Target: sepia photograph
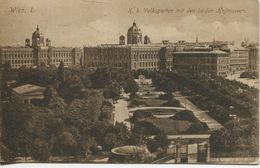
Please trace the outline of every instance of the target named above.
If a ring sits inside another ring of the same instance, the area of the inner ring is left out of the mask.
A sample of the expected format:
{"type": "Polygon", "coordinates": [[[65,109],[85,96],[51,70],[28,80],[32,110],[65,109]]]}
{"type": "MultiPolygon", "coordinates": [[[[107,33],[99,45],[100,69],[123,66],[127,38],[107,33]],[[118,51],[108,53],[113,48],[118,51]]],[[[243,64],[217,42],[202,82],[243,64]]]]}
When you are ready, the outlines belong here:
{"type": "Polygon", "coordinates": [[[259,2],[255,0],[72,0],[0,0],[0,116],[0,164],[7,165],[19,163],[26,164],[42,163],[59,164],[63,163],[98,164],[148,164],[152,165],[165,164],[240,165],[259,165],[259,2]]]}

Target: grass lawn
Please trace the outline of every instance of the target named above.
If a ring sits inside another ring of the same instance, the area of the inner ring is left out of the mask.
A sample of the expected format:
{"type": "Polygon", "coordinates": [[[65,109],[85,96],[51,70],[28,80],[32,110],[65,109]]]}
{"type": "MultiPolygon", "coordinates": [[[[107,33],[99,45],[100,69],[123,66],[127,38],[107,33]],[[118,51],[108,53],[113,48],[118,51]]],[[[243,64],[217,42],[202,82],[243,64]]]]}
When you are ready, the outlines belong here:
{"type": "Polygon", "coordinates": [[[167,102],[167,100],[155,99],[143,99],[138,98],[131,100],[129,103],[129,107],[145,107],[143,106],[148,107],[155,107],[159,106],[158,107],[162,105],[162,104],[167,102]]]}
{"type": "Polygon", "coordinates": [[[155,99],[141,99],[148,105],[146,106],[152,107],[157,106],[161,106],[162,104],[167,102],[167,100],[155,99]]]}

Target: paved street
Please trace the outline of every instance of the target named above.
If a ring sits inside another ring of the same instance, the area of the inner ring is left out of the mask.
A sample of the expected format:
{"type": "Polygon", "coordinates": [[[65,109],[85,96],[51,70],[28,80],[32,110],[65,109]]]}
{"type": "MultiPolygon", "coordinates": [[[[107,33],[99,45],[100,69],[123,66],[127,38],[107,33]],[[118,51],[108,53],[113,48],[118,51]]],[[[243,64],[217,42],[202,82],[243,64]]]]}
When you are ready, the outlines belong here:
{"type": "Polygon", "coordinates": [[[197,118],[202,122],[205,122],[208,126],[210,130],[214,130],[218,129],[223,128],[223,126],[215,120],[212,118],[207,114],[205,113],[208,111],[204,111],[200,109],[191,102],[184,96],[183,96],[179,93],[174,93],[175,98],[180,101],[181,104],[188,110],[192,111],[197,118]]]}
{"type": "Polygon", "coordinates": [[[130,129],[129,116],[129,110],[127,106],[128,105],[127,102],[126,98],[123,98],[119,99],[117,103],[116,102],[114,110],[115,118],[115,122],[118,121],[116,122],[121,122],[125,123],[128,128],[129,129],[130,129]]]}
{"type": "Polygon", "coordinates": [[[179,107],[164,107],[158,106],[160,107],[137,107],[129,109],[130,112],[133,112],[139,110],[143,110],[158,109],[165,109],[180,110],[185,110],[185,108],[179,107]]]}
{"type": "Polygon", "coordinates": [[[239,81],[240,82],[248,85],[249,86],[254,87],[258,89],[259,89],[259,80],[257,79],[240,78],[240,74],[233,74],[235,75],[230,75],[226,77],[226,79],[239,81]]]}

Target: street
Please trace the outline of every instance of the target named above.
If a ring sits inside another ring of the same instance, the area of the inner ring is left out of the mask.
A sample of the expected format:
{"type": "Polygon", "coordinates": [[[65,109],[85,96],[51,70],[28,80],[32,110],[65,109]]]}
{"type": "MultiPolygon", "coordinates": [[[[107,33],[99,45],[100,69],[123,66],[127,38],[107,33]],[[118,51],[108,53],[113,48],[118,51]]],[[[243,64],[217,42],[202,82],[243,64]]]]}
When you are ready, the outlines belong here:
{"type": "Polygon", "coordinates": [[[218,129],[223,128],[223,126],[215,120],[212,118],[207,114],[205,113],[208,111],[204,111],[200,109],[191,102],[184,96],[183,97],[180,93],[176,93],[175,91],[174,95],[177,100],[179,100],[182,105],[188,110],[192,111],[197,118],[202,122],[205,122],[208,126],[210,130],[214,130],[218,129]]]}

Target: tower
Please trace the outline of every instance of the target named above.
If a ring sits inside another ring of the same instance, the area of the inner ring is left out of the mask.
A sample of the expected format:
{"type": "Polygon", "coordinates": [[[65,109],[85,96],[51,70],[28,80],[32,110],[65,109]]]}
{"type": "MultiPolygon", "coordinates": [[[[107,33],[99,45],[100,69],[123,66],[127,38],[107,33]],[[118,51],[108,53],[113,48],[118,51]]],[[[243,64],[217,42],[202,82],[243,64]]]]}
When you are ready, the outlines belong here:
{"type": "Polygon", "coordinates": [[[49,46],[47,47],[51,46],[51,40],[47,38],[46,41],[46,46],[49,46]]]}
{"type": "Polygon", "coordinates": [[[27,38],[25,40],[25,45],[26,47],[30,47],[30,40],[31,39],[27,38]]]}
{"type": "Polygon", "coordinates": [[[119,44],[121,45],[125,45],[125,36],[121,35],[119,38],[119,44]]]}
{"type": "Polygon", "coordinates": [[[149,36],[145,35],[144,38],[144,44],[151,44],[151,40],[150,40],[149,36]]]}

